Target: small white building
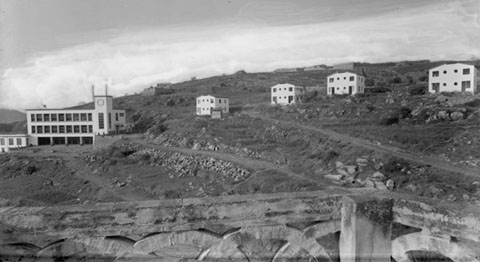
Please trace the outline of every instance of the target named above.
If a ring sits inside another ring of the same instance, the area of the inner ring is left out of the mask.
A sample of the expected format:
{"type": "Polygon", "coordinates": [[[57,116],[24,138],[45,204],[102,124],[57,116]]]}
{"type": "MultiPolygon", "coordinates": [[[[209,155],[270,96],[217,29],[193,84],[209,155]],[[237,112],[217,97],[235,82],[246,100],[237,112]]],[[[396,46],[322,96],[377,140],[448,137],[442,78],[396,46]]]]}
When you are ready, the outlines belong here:
{"type": "Polygon", "coordinates": [[[105,95],[93,95],[93,109],[70,108],[62,109],[27,109],[27,116],[28,134],[31,136],[31,145],[68,144],[93,144],[96,135],[102,135],[117,134],[124,131],[126,127],[126,117],[125,110],[117,110],[113,108],[113,97],[107,94],[107,87],[105,87],[105,95]]]}
{"type": "Polygon", "coordinates": [[[18,148],[25,147],[29,145],[29,136],[25,134],[0,134],[0,153],[3,153],[8,152],[13,148],[18,148]]]}
{"type": "Polygon", "coordinates": [[[229,113],[229,99],[227,98],[216,97],[209,95],[204,95],[206,96],[201,96],[197,97],[196,102],[196,114],[199,115],[211,115],[211,109],[221,109],[223,114],[224,113],[229,113]]]}
{"type": "Polygon", "coordinates": [[[469,92],[473,94],[478,93],[480,89],[478,86],[479,82],[478,79],[479,75],[479,71],[474,65],[470,65],[461,63],[457,63],[453,64],[446,64],[433,68],[429,70],[429,81],[428,88],[430,93],[449,92],[469,92]]]}
{"type": "Polygon", "coordinates": [[[271,104],[289,105],[292,104],[303,103],[304,101],[306,91],[304,86],[299,86],[287,83],[278,84],[271,87],[271,104]]]}
{"type": "Polygon", "coordinates": [[[345,72],[341,73],[337,73],[327,76],[327,95],[353,95],[359,93],[364,93],[365,87],[365,80],[364,76],[349,72],[345,72]]]}

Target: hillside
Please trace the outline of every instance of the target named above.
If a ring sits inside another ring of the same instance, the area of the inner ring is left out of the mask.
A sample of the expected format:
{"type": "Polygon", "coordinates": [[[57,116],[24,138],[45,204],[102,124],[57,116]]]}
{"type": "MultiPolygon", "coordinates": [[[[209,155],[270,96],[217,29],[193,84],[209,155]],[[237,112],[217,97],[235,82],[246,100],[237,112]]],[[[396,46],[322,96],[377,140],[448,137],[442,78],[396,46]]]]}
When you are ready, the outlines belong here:
{"type": "Polygon", "coordinates": [[[127,109],[127,116],[135,134],[126,135],[109,147],[94,151],[87,146],[50,146],[24,149],[0,157],[0,197],[5,205],[37,205],[107,201],[125,201],[261,193],[302,191],[344,187],[368,187],[453,201],[480,203],[480,177],[477,176],[480,164],[480,141],[477,135],[480,131],[480,96],[461,94],[425,94],[425,71],[436,64],[424,61],[417,63],[390,63],[379,66],[362,66],[372,84],[367,94],[350,97],[342,96],[326,97],[325,89],[321,88],[331,71],[244,73],[225,75],[173,84],[176,93],[156,96],[131,95],[114,99],[115,107],[127,109]],[[270,105],[270,86],[283,82],[319,87],[308,92],[306,104],[284,107],[270,105]],[[195,116],[195,98],[203,93],[230,97],[230,114],[219,120],[195,116]]]}
{"type": "Polygon", "coordinates": [[[9,123],[21,121],[25,121],[26,119],[26,114],[15,110],[1,109],[0,110],[0,123],[9,123]]]}

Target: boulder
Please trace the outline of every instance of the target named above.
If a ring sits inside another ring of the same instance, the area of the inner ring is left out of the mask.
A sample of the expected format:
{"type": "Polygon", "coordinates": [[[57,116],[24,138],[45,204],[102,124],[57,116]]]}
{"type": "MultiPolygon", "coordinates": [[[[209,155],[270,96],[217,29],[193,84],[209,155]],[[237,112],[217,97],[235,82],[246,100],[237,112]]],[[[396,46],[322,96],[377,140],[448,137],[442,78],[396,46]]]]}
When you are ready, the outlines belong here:
{"type": "Polygon", "coordinates": [[[342,162],[338,161],[336,163],[335,161],[336,168],[342,168],[344,165],[342,162]]]}
{"type": "Polygon", "coordinates": [[[448,120],[449,118],[449,116],[447,112],[445,111],[439,111],[437,114],[437,118],[443,120],[448,120]]]}
{"type": "Polygon", "coordinates": [[[372,180],[368,179],[366,179],[365,182],[365,187],[368,188],[375,188],[375,184],[372,180]]]}
{"type": "Polygon", "coordinates": [[[464,118],[464,114],[460,112],[454,112],[450,114],[450,118],[454,121],[463,120],[464,118]]]}
{"type": "Polygon", "coordinates": [[[331,174],[327,174],[326,176],[325,174],[325,178],[332,180],[339,181],[343,179],[344,177],[343,175],[339,174],[335,175],[331,174]]]}
{"type": "Polygon", "coordinates": [[[344,167],[349,174],[351,175],[355,174],[356,170],[357,172],[357,167],[352,165],[347,165],[349,166],[344,166],[344,167]]]}
{"type": "Polygon", "coordinates": [[[376,188],[380,190],[387,190],[387,188],[383,182],[379,181],[373,181],[375,185],[375,189],[376,188]]]}
{"type": "Polygon", "coordinates": [[[382,181],[386,179],[385,175],[380,172],[375,172],[374,174],[369,177],[374,180],[382,181]]]}
{"type": "Polygon", "coordinates": [[[337,173],[342,175],[345,176],[349,176],[350,174],[346,171],[343,169],[337,169],[337,173]]]}
{"type": "Polygon", "coordinates": [[[386,184],[385,184],[388,190],[393,190],[394,188],[395,183],[394,182],[392,179],[390,179],[386,181],[386,184]]]}

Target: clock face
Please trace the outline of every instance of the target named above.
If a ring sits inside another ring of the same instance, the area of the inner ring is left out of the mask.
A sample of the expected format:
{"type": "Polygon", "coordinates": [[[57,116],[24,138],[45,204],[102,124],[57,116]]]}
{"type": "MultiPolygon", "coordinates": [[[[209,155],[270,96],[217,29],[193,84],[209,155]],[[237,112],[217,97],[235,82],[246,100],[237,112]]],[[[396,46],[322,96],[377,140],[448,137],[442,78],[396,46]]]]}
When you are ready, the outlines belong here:
{"type": "Polygon", "coordinates": [[[97,105],[102,106],[104,105],[104,100],[102,99],[98,99],[97,101],[97,105]]]}

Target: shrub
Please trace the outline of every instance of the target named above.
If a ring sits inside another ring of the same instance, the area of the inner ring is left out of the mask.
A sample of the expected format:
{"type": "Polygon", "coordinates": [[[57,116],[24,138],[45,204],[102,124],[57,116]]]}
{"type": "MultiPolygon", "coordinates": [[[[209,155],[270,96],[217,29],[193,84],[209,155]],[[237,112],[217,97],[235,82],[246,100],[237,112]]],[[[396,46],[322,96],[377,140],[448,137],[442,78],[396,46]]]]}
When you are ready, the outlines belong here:
{"type": "Polygon", "coordinates": [[[422,82],[426,82],[428,80],[428,76],[427,75],[423,75],[419,77],[418,80],[422,82]]]}
{"type": "Polygon", "coordinates": [[[383,93],[390,92],[392,91],[388,88],[384,87],[374,87],[372,88],[366,88],[365,91],[367,93],[383,93]]]}
{"type": "Polygon", "coordinates": [[[426,94],[428,89],[426,85],[417,85],[410,87],[408,91],[410,95],[422,95],[426,94]]]}
{"type": "Polygon", "coordinates": [[[386,173],[394,173],[399,172],[403,169],[406,168],[408,169],[410,165],[407,161],[402,159],[396,158],[391,158],[383,165],[382,170],[386,173]]]}
{"type": "Polygon", "coordinates": [[[371,105],[367,105],[366,107],[369,112],[371,112],[375,110],[375,106],[371,105]]]}
{"type": "Polygon", "coordinates": [[[375,86],[375,80],[370,78],[366,78],[365,81],[365,86],[375,86]]]}
{"type": "Polygon", "coordinates": [[[380,124],[383,125],[389,126],[394,124],[398,124],[399,122],[399,117],[396,115],[392,115],[386,118],[384,118],[380,120],[380,124]]]}
{"type": "Polygon", "coordinates": [[[410,108],[406,107],[401,107],[399,111],[399,118],[402,119],[408,118],[412,116],[411,115],[412,110],[410,108]]]}
{"type": "Polygon", "coordinates": [[[399,84],[402,83],[402,79],[399,77],[394,77],[390,82],[395,84],[399,84]]]}

